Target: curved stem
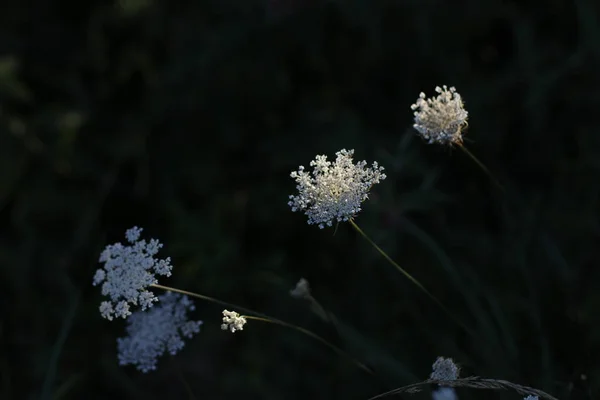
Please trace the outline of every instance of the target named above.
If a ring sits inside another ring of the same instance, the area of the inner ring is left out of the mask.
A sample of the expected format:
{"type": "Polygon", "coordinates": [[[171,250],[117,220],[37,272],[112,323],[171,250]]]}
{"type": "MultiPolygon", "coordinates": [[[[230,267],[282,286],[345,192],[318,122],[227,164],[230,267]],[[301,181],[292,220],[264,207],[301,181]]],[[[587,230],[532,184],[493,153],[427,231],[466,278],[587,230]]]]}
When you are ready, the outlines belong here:
{"type": "Polygon", "coordinates": [[[374,372],[369,368],[336,346],[314,333],[306,329],[269,316],[235,304],[227,302],[207,296],[183,290],[156,284],[151,285],[151,286],[162,290],[174,292],[215,303],[227,307],[235,309],[249,315],[244,315],[244,318],[258,321],[267,322],[295,330],[308,336],[324,344],[338,354],[343,356],[351,361],[360,368],[374,376],[374,372]]]}
{"type": "Polygon", "coordinates": [[[169,291],[186,295],[196,298],[219,304],[225,307],[233,308],[239,311],[246,313],[251,314],[265,318],[271,318],[264,314],[239,306],[235,304],[226,302],[218,299],[203,295],[175,288],[165,286],[157,284],[154,284],[150,286],[167,291],[169,291]]]}
{"type": "Polygon", "coordinates": [[[309,294],[309,295],[306,296],[306,300],[308,300],[311,304],[313,308],[313,312],[314,312],[326,322],[331,322],[331,321],[327,312],[322,306],[313,296],[309,294]]]}
{"type": "Polygon", "coordinates": [[[304,334],[320,342],[328,347],[340,355],[347,358],[354,363],[359,367],[370,374],[375,374],[372,370],[363,364],[359,361],[353,358],[336,346],[330,343],[321,337],[310,331],[304,328],[290,324],[280,320],[259,317],[249,316],[244,316],[245,319],[259,321],[275,324],[295,330],[304,334]]]}
{"type": "Polygon", "coordinates": [[[467,331],[470,332],[472,331],[448,310],[440,300],[439,300],[417,280],[405,270],[397,263],[382,249],[353,221],[355,220],[351,219],[349,221],[353,228],[366,240],[392,265],[422,291],[430,298],[449,316],[459,325],[467,331]]]}
{"type": "Polygon", "coordinates": [[[506,191],[500,183],[484,164],[469,151],[463,144],[459,144],[458,146],[490,177],[502,192],[506,191]]]}

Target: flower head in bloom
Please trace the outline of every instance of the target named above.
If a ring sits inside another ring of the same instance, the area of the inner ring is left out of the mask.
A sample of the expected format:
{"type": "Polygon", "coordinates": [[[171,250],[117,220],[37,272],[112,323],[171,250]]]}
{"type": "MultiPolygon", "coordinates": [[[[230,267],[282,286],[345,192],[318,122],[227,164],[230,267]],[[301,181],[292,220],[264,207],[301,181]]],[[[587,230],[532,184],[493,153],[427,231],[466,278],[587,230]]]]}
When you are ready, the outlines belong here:
{"type": "Polygon", "coordinates": [[[432,367],[432,372],[429,379],[436,380],[455,380],[459,378],[460,369],[454,362],[451,358],[438,357],[434,363],[432,367]]]}
{"type": "Polygon", "coordinates": [[[411,105],[411,108],[414,112],[414,127],[424,139],[431,143],[437,143],[445,145],[462,144],[462,129],[467,123],[468,112],[464,108],[461,96],[456,91],[454,87],[447,88],[445,85],[440,88],[438,85],[435,89],[439,96],[427,99],[425,93],[421,92],[415,104],[411,105]]]}
{"type": "Polygon", "coordinates": [[[447,387],[442,387],[431,393],[433,394],[432,395],[432,400],[457,400],[458,398],[456,392],[453,388],[447,387]]]}
{"type": "Polygon", "coordinates": [[[145,373],[156,369],[157,359],[166,352],[173,356],[186,345],[182,337],[190,338],[199,331],[203,321],[188,321],[187,312],[194,310],[194,306],[187,296],[169,292],[159,296],[160,303],[147,311],[135,311],[127,320],[128,324],[127,329],[128,336],[117,339],[119,365],[135,365],[137,369],[145,373]]]}
{"type": "Polygon", "coordinates": [[[170,276],[172,268],[170,264],[170,258],[162,259],[154,259],[162,245],[158,240],[152,239],[148,242],[139,239],[142,229],[136,226],[126,231],[126,238],[129,244],[125,245],[118,243],[106,246],[100,257],[99,262],[104,263],[104,267],[97,270],[93,279],[93,286],[102,284],[102,295],[110,297],[108,301],[103,301],[100,306],[100,313],[106,319],[111,320],[115,317],[126,318],[131,315],[130,304],[141,306],[142,311],[151,306],[157,299],[155,295],[146,289],[151,285],[157,283],[156,275],[170,276]]]}
{"type": "Polygon", "coordinates": [[[294,298],[301,299],[306,299],[310,297],[311,296],[309,283],[305,278],[301,278],[297,283],[295,287],[295,288],[290,291],[290,295],[294,298]]]}
{"type": "Polygon", "coordinates": [[[232,311],[225,310],[221,313],[223,313],[223,320],[222,318],[223,323],[220,328],[223,330],[230,330],[233,334],[237,331],[242,331],[244,326],[247,322],[245,318],[241,316],[236,312],[232,311]]]}
{"type": "Polygon", "coordinates": [[[361,203],[368,198],[368,194],[372,186],[387,177],[383,172],[384,168],[375,163],[369,169],[365,160],[354,165],[353,160],[354,150],[343,150],[336,152],[336,160],[332,162],[328,161],[326,155],[318,155],[315,160],[311,161],[310,166],[314,167],[312,174],[305,171],[303,166],[290,174],[296,180],[298,192],[297,196],[290,195],[288,204],[293,211],[303,211],[308,218],[308,224],[316,224],[322,229],[325,225],[332,226],[334,220],[340,222],[348,220],[361,211],[361,203]]]}
{"type": "Polygon", "coordinates": [[[539,397],[537,396],[530,395],[526,397],[522,400],[539,400],[539,397]]]}

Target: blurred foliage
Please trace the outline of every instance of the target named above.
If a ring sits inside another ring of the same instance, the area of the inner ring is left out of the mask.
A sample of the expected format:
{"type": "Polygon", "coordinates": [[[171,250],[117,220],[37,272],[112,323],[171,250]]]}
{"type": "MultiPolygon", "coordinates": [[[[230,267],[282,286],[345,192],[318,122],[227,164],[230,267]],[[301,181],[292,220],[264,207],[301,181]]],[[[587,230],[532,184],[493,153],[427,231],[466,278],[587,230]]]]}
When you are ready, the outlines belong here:
{"type": "MultiPolygon", "coordinates": [[[[500,1],[382,0],[269,0],[178,2],[135,0],[74,2],[67,0],[21,2],[6,0],[0,18],[0,399],[331,399],[365,399],[388,389],[426,378],[437,355],[453,357],[463,365],[463,374],[499,378],[544,389],[561,399],[597,399],[600,395],[600,271],[600,207],[600,8],[593,0],[500,1]],[[220,332],[220,307],[199,302],[194,316],[205,321],[202,331],[178,356],[161,359],[158,371],[146,375],[116,364],[116,338],[124,334],[124,322],[103,321],[98,314],[99,291],[90,284],[101,248],[122,239],[125,230],[135,224],[166,244],[161,255],[173,257],[175,275],[162,283],[237,303],[313,330],[368,364],[378,375],[371,377],[312,339],[276,326],[252,323],[239,335],[220,332]],[[348,224],[320,231],[285,205],[295,186],[288,173],[322,153],[332,157],[340,148],[356,149],[356,159],[377,160],[387,168],[388,179],[376,187],[356,222],[476,333],[469,335],[380,257],[348,224]],[[466,145],[506,187],[505,194],[461,151],[426,145],[414,135],[410,106],[422,90],[429,94],[441,84],[456,86],[471,116],[466,145]],[[314,297],[339,321],[335,327],[321,320],[306,303],[290,298],[289,291],[301,276],[310,280],[314,297]]],[[[518,394],[459,390],[460,399],[518,399],[518,394]]]]}

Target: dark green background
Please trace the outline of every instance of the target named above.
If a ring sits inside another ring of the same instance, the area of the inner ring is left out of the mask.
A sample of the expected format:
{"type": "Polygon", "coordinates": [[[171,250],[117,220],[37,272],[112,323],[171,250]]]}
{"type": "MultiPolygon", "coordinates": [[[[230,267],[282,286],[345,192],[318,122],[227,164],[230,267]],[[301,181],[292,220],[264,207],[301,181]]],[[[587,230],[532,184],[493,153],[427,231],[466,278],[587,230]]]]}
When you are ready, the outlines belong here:
{"type": "MultiPolygon", "coordinates": [[[[463,365],[463,375],[481,375],[538,387],[562,399],[597,399],[600,395],[600,241],[600,8],[594,0],[557,1],[443,0],[208,0],[196,2],[5,0],[0,7],[0,399],[365,399],[384,390],[427,378],[436,356],[450,356],[463,365]],[[199,301],[193,318],[205,320],[203,329],[178,356],[161,358],[157,372],[146,374],[116,365],[116,338],[124,334],[124,321],[107,322],[99,316],[100,292],[90,284],[103,246],[123,240],[124,230],[135,225],[145,227],[144,236],[158,238],[166,245],[160,255],[173,257],[174,275],[161,283],[234,302],[308,328],[343,348],[378,372],[375,379],[312,339],[281,327],[252,321],[236,335],[220,331],[221,306],[199,301]],[[285,204],[296,187],[288,174],[321,153],[332,157],[340,148],[356,149],[356,160],[379,161],[389,177],[375,188],[356,222],[475,332],[470,336],[345,224],[321,231],[285,204]],[[413,131],[411,105],[420,93],[444,84],[456,86],[470,114],[466,145],[507,188],[503,194],[462,151],[425,144],[413,131]],[[301,276],[310,280],[315,298],[339,320],[337,330],[287,294],[301,276]]],[[[521,399],[516,393],[459,390],[460,399],[521,399]]],[[[403,398],[429,399],[426,393],[403,398]]]]}

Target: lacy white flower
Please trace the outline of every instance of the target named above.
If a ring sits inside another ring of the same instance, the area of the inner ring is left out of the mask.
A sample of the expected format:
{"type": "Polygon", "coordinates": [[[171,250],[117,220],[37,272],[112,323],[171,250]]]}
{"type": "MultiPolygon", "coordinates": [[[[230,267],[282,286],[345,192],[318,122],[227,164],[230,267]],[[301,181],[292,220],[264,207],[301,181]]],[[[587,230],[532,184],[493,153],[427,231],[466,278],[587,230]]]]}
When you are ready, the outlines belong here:
{"type": "Polygon", "coordinates": [[[222,318],[223,323],[220,328],[223,330],[230,330],[233,334],[237,331],[242,331],[244,326],[247,322],[245,318],[241,316],[236,312],[232,311],[225,310],[221,313],[223,313],[223,320],[222,318]]]}
{"type": "Polygon", "coordinates": [[[442,387],[432,392],[432,400],[457,400],[458,398],[456,392],[453,388],[447,387],[442,387]]]}
{"type": "Polygon", "coordinates": [[[415,121],[413,126],[419,133],[422,137],[430,143],[437,143],[445,145],[462,144],[462,129],[467,123],[468,112],[464,108],[461,96],[456,91],[454,87],[447,88],[445,85],[441,88],[436,86],[437,97],[427,99],[425,93],[421,92],[415,104],[411,105],[411,109],[414,111],[415,121]]]}
{"type": "Polygon", "coordinates": [[[295,298],[300,299],[305,299],[309,297],[310,297],[311,293],[310,292],[310,287],[308,282],[305,278],[301,278],[297,283],[295,287],[295,288],[290,291],[290,295],[295,298]]]}
{"type": "Polygon", "coordinates": [[[355,150],[343,150],[336,153],[336,159],[333,163],[328,161],[326,155],[318,155],[315,160],[311,161],[310,166],[315,168],[311,174],[306,172],[301,165],[298,171],[291,172],[291,177],[295,179],[297,183],[296,189],[300,192],[297,196],[290,195],[288,204],[293,212],[304,211],[308,218],[308,224],[317,224],[322,229],[326,225],[331,227],[334,221],[346,221],[361,211],[361,203],[368,198],[368,193],[373,185],[385,179],[384,168],[374,162],[371,168],[366,167],[368,163],[364,161],[354,164],[352,159],[355,150]]]}
{"type": "Polygon", "coordinates": [[[136,226],[126,231],[126,238],[130,245],[118,243],[106,246],[100,257],[99,262],[104,263],[103,269],[98,269],[93,279],[94,286],[102,283],[102,295],[111,297],[109,301],[103,301],[99,307],[101,315],[108,320],[118,317],[126,318],[131,315],[130,304],[139,305],[143,311],[157,301],[156,295],[146,289],[151,285],[157,283],[156,275],[171,276],[170,257],[162,260],[153,258],[162,246],[158,240],[152,239],[148,242],[139,239],[142,229],[136,226]]]}
{"type": "Polygon", "coordinates": [[[203,321],[189,321],[187,315],[188,311],[194,311],[194,306],[187,296],[169,292],[159,296],[160,303],[147,311],[136,311],[128,318],[127,337],[117,339],[119,365],[135,365],[137,369],[145,373],[156,369],[157,359],[166,352],[173,356],[184,347],[185,343],[182,337],[190,338],[199,331],[203,321]]]}
{"type": "Polygon", "coordinates": [[[430,376],[430,379],[435,380],[455,380],[459,378],[460,369],[454,362],[451,358],[438,357],[434,363],[432,367],[433,370],[430,376]]]}
{"type": "Polygon", "coordinates": [[[522,400],[539,400],[539,397],[537,396],[530,395],[526,397],[522,400]]]}

